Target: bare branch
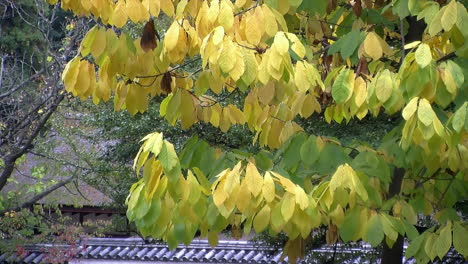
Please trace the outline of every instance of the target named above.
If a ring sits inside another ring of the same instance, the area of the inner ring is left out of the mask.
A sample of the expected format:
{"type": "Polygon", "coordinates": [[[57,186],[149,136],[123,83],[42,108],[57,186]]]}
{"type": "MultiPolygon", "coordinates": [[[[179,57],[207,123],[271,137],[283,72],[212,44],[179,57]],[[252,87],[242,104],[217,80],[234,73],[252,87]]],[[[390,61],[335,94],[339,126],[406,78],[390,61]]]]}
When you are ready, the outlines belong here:
{"type": "Polygon", "coordinates": [[[30,207],[35,204],[35,203],[48,195],[59,188],[64,186],[69,183],[73,180],[75,176],[72,176],[63,181],[60,182],[52,186],[48,189],[34,196],[30,199],[22,204],[18,206],[13,208],[0,211],[0,215],[1,215],[8,211],[17,211],[23,208],[27,208],[30,207]]]}

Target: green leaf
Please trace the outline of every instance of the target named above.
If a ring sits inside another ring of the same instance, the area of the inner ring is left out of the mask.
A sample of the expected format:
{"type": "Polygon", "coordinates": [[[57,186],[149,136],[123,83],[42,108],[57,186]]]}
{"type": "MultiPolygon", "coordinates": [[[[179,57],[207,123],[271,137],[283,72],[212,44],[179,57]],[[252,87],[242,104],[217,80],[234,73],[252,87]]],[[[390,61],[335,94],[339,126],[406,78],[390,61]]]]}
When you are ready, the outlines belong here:
{"type": "Polygon", "coordinates": [[[423,43],[421,44],[420,44],[415,53],[415,59],[421,68],[423,68],[430,64],[432,60],[432,56],[431,51],[429,45],[423,43]]]}
{"type": "Polygon", "coordinates": [[[334,144],[327,144],[322,150],[320,154],[319,160],[315,163],[314,169],[320,174],[333,174],[338,166],[350,162],[350,157],[346,154],[342,148],[334,144]]]}
{"type": "Polygon", "coordinates": [[[384,232],[387,237],[393,241],[396,241],[398,237],[398,232],[396,231],[390,216],[386,214],[381,214],[380,217],[383,229],[384,232]]]}
{"type": "Polygon", "coordinates": [[[351,96],[352,94],[353,88],[351,85],[350,78],[349,78],[351,73],[350,70],[345,68],[338,75],[332,87],[332,96],[336,103],[343,103],[347,101],[351,96]]]}
{"type": "Polygon", "coordinates": [[[468,258],[468,238],[467,240],[468,234],[468,230],[462,226],[459,222],[455,222],[454,224],[453,233],[453,244],[456,250],[466,258],[467,256],[468,258]]]}
{"type": "Polygon", "coordinates": [[[200,96],[206,93],[209,88],[209,77],[210,73],[207,71],[203,71],[198,77],[195,83],[194,91],[197,96],[200,96]]]}
{"type": "Polygon", "coordinates": [[[425,234],[421,234],[411,241],[405,252],[405,256],[406,258],[410,258],[416,255],[419,250],[421,249],[422,243],[423,242],[425,238],[425,234]]]}
{"type": "Polygon", "coordinates": [[[90,30],[89,30],[83,39],[80,46],[80,52],[82,57],[85,57],[90,53],[92,45],[94,41],[96,35],[99,29],[98,25],[96,25],[90,30]]]}
{"type": "Polygon", "coordinates": [[[161,149],[161,151],[158,157],[158,159],[160,162],[162,167],[164,168],[165,172],[167,172],[171,170],[177,165],[178,161],[177,155],[172,144],[166,141],[164,141],[164,143],[161,149]]]}
{"type": "Polygon", "coordinates": [[[258,212],[253,221],[253,225],[256,232],[259,233],[263,231],[268,225],[270,220],[270,214],[271,210],[269,206],[267,205],[266,205],[258,212]]]}
{"type": "Polygon", "coordinates": [[[359,232],[360,228],[360,215],[361,211],[356,206],[354,209],[345,216],[343,223],[340,227],[339,233],[344,243],[356,239],[356,234],[359,232]]]}
{"type": "Polygon", "coordinates": [[[380,220],[380,216],[376,214],[374,214],[367,223],[363,239],[371,244],[372,247],[376,247],[384,238],[384,234],[382,225],[380,220]]]}
{"type": "Polygon", "coordinates": [[[466,102],[454,113],[452,121],[452,125],[455,131],[456,131],[459,133],[464,126],[465,124],[467,114],[468,102],[466,102]]]}
{"type": "Polygon", "coordinates": [[[447,222],[445,226],[440,232],[438,239],[436,240],[435,247],[438,255],[440,259],[444,259],[443,258],[446,254],[450,248],[452,244],[452,233],[451,222],[447,222]]]}
{"type": "Polygon", "coordinates": [[[317,145],[317,138],[313,135],[311,135],[304,143],[301,147],[300,152],[301,158],[304,163],[309,166],[313,165],[316,162],[320,155],[320,152],[317,145]]]}
{"type": "MultiPolygon", "coordinates": [[[[311,15],[314,16],[316,13],[321,16],[322,15],[326,13],[326,10],[328,3],[327,1],[323,1],[319,0],[320,1],[303,0],[301,4],[297,9],[298,12],[303,11],[307,12],[311,15]]],[[[275,0],[277,1],[279,0],[275,0]]]]}
{"type": "Polygon", "coordinates": [[[340,49],[341,55],[344,59],[346,59],[352,55],[362,42],[363,38],[360,31],[358,30],[354,30],[344,36],[343,37],[343,42],[340,49]]]}
{"type": "Polygon", "coordinates": [[[264,3],[271,8],[277,9],[278,7],[278,1],[280,0],[265,0],[264,3]]]}
{"type": "Polygon", "coordinates": [[[436,234],[429,232],[427,235],[427,237],[424,246],[424,250],[428,257],[433,261],[437,255],[437,252],[435,246],[436,238],[436,234]]]}
{"type": "Polygon", "coordinates": [[[280,167],[281,167],[286,170],[290,170],[296,167],[300,161],[301,159],[301,155],[298,155],[305,140],[306,140],[306,136],[305,133],[301,133],[296,136],[292,137],[289,144],[286,145],[286,148],[281,158],[280,167]]]}

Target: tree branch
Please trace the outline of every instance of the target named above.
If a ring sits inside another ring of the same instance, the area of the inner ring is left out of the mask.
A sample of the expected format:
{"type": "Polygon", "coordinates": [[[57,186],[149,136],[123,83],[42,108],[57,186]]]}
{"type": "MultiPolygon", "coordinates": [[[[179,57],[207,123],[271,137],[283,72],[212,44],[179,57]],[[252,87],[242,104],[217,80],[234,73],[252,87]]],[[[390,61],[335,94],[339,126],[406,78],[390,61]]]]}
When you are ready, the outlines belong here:
{"type": "Polygon", "coordinates": [[[67,179],[56,184],[52,186],[48,189],[34,196],[30,199],[22,204],[16,207],[0,211],[0,215],[1,215],[8,211],[17,211],[21,209],[30,207],[35,204],[35,203],[48,195],[59,188],[64,186],[69,183],[73,180],[75,176],[72,176],[67,179]]]}

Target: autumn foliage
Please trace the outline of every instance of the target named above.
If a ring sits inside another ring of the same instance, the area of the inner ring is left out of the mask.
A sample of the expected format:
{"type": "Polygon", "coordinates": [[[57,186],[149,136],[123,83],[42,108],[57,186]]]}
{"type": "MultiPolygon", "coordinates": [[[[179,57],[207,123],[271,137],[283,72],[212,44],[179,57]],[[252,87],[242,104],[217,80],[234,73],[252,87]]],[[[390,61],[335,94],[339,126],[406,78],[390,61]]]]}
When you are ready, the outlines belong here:
{"type": "Polygon", "coordinates": [[[69,62],[62,76],[66,90],[83,99],[92,98],[93,102],[113,100],[116,111],[125,109],[132,114],[144,113],[154,96],[164,96],[159,112],[169,123],[186,129],[199,122],[209,123],[225,132],[233,125],[247,126],[255,135],[254,143],[265,149],[259,153],[224,152],[195,138],[189,141],[180,153],[176,153],[173,145],[156,132],[145,137],[133,168],[143,176],[129,191],[127,217],[137,225],[142,235],[163,238],[172,247],[191,241],[198,230],[215,245],[219,233],[228,226],[245,232],[270,230],[273,234],[284,232],[290,239],[284,251],[293,260],[302,255],[301,246],[315,227],[328,226],[327,243],[364,240],[374,246],[385,243],[391,248],[400,236],[410,241],[405,255],[423,263],[445,256],[452,246],[464,256],[468,256],[467,225],[454,209],[455,205],[466,200],[468,188],[468,113],[467,92],[468,12],[461,1],[401,1],[275,0],[253,1],[203,0],[62,0],[60,4],[77,15],[93,17],[97,22],[82,41],[77,56],[69,62]],[[321,114],[327,122],[348,122],[352,119],[373,118],[384,112],[388,115],[402,116],[401,123],[384,138],[377,149],[363,143],[346,146],[334,139],[305,134],[296,120],[321,114]],[[144,24],[143,37],[135,39],[120,29],[129,23],[144,24]],[[432,217],[436,225],[420,233],[416,228],[424,214],[432,217]],[[166,32],[155,27],[152,19],[166,15],[172,22],[166,32]],[[239,104],[227,104],[221,99],[235,93],[243,98],[239,104]],[[411,36],[415,21],[424,26],[420,36],[411,36]],[[189,72],[183,67],[190,64],[196,69],[189,72]]]}

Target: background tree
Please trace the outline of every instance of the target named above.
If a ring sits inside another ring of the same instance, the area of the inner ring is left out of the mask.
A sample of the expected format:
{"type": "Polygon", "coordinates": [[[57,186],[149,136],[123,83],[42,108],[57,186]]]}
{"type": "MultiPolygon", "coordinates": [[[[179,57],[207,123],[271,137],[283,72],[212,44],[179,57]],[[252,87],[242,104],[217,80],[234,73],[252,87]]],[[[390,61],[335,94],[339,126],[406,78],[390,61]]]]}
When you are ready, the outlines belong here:
{"type": "Polygon", "coordinates": [[[263,149],[256,153],[235,150],[225,151],[196,138],[189,140],[177,155],[174,146],[159,133],[146,135],[133,167],[143,177],[130,188],[127,214],[144,236],[163,237],[172,248],[180,242],[189,243],[199,229],[215,245],[218,233],[228,226],[245,232],[269,230],[274,234],[283,232],[289,237],[284,249],[291,262],[303,255],[303,246],[312,229],[325,225],[327,242],[364,240],[374,246],[383,243],[382,263],[401,263],[404,237],[411,242],[405,254],[421,262],[444,258],[451,246],[466,257],[468,246],[463,238],[467,232],[465,220],[455,212],[454,206],[467,198],[467,137],[466,32],[467,10],[460,1],[244,1],[158,1],[120,0],[114,1],[61,1],[61,7],[78,15],[91,16],[101,24],[92,28],[81,43],[79,54],[68,63],[62,76],[66,90],[83,99],[91,97],[94,103],[110,100],[112,93],[115,110],[127,109],[132,114],[147,111],[150,97],[166,95],[160,106],[160,113],[169,123],[187,129],[197,122],[208,123],[226,133],[233,125],[246,125],[254,134],[254,143],[263,149]],[[382,112],[403,117],[375,148],[365,143],[342,144],[338,140],[304,133],[297,120],[319,112],[327,122],[341,122],[370,115],[376,117],[382,112]],[[174,21],[161,39],[150,18],[162,12],[174,21]],[[142,37],[136,39],[119,29],[129,21],[144,24],[142,37]],[[418,220],[424,215],[433,215],[434,225],[426,230],[417,231],[418,220]],[[184,66],[199,65],[194,72],[184,71],[184,66]],[[228,101],[235,96],[242,99],[236,103],[228,101]]]}

